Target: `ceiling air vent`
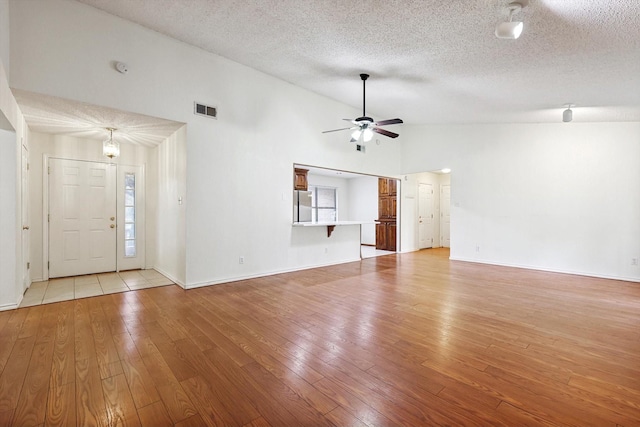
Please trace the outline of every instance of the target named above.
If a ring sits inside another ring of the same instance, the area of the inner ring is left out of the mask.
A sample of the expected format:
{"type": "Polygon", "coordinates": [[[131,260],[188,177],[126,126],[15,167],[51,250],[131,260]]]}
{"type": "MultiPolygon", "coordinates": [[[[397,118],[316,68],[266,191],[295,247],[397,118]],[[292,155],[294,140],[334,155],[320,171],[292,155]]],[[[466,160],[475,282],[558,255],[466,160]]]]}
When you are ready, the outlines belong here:
{"type": "Polygon", "coordinates": [[[199,115],[200,115],[212,118],[217,118],[217,108],[215,107],[209,106],[195,102],[195,107],[194,114],[199,115]]]}

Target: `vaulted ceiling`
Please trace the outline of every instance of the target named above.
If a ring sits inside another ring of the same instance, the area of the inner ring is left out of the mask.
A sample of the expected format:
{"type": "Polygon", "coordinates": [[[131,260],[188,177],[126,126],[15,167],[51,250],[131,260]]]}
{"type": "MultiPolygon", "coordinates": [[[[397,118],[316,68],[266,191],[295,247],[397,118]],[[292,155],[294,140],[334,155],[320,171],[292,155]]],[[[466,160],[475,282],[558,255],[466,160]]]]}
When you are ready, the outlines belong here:
{"type": "Polygon", "coordinates": [[[521,0],[524,8],[513,17],[524,22],[524,34],[517,40],[498,39],[494,34],[496,24],[507,19],[506,0],[347,0],[339,2],[331,0],[252,0],[239,2],[234,0],[77,0],[166,35],[256,69],[317,93],[360,108],[362,86],[358,74],[364,72],[372,76],[367,82],[367,112],[379,119],[401,116],[409,124],[560,122],[564,103],[575,103],[574,121],[640,121],[640,0],[521,0]]]}

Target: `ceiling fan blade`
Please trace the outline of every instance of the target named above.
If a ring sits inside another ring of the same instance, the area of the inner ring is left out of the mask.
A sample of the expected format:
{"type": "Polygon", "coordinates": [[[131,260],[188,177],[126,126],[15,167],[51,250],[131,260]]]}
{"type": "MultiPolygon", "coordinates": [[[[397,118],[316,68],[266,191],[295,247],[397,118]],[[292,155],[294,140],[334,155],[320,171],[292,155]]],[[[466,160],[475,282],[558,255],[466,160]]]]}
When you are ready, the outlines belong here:
{"type": "Polygon", "coordinates": [[[332,130],[324,131],[321,133],[326,133],[340,131],[352,129],[355,129],[355,127],[349,127],[345,128],[336,129],[332,130]]]}
{"type": "Polygon", "coordinates": [[[371,128],[372,131],[391,138],[395,138],[399,136],[399,134],[395,133],[382,129],[375,127],[371,128]]]}
{"type": "Polygon", "coordinates": [[[404,121],[398,118],[394,118],[396,119],[390,119],[386,120],[378,121],[374,123],[375,125],[380,126],[395,124],[400,124],[404,121]]]}

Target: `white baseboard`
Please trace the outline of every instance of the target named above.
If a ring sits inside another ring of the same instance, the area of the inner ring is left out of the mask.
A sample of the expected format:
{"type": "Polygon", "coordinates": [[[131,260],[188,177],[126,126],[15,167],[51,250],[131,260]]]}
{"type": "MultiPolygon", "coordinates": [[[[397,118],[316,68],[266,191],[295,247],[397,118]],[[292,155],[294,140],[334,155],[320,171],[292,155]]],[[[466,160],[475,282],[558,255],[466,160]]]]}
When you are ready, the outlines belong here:
{"type": "Polygon", "coordinates": [[[448,259],[455,261],[459,261],[483,264],[525,269],[532,270],[549,272],[582,276],[631,282],[636,282],[640,283],[640,278],[626,277],[622,276],[606,275],[596,273],[570,270],[556,269],[552,269],[538,266],[524,265],[520,264],[500,263],[478,259],[470,259],[462,257],[451,257],[448,259]]]}
{"type": "Polygon", "coordinates": [[[183,289],[187,289],[186,288],[183,282],[177,279],[167,272],[166,272],[159,268],[155,267],[150,268],[155,270],[159,273],[171,280],[176,284],[183,288],[183,289]]]}
{"type": "Polygon", "coordinates": [[[324,263],[323,264],[311,265],[289,269],[277,270],[250,275],[242,276],[229,277],[221,279],[217,279],[189,284],[184,289],[191,289],[219,284],[228,283],[251,279],[298,271],[329,266],[361,261],[360,257],[355,259],[346,260],[338,262],[324,263]]]}
{"type": "Polygon", "coordinates": [[[8,304],[0,305],[0,311],[6,311],[10,310],[17,309],[22,300],[22,297],[20,297],[20,300],[15,304],[8,304]]]}

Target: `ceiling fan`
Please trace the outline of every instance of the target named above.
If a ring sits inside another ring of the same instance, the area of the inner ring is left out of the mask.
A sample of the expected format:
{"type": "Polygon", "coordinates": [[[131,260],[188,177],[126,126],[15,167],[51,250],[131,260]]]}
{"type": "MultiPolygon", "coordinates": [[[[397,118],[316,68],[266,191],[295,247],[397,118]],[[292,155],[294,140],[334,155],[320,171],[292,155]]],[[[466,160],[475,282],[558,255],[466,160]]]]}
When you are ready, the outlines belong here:
{"type": "Polygon", "coordinates": [[[377,126],[381,126],[404,123],[401,119],[397,118],[379,121],[374,121],[371,117],[367,117],[365,111],[365,89],[366,81],[370,75],[367,74],[359,74],[363,82],[363,116],[353,120],[347,119],[343,119],[354,124],[356,126],[325,131],[321,133],[333,132],[345,130],[353,130],[350,142],[358,142],[360,141],[367,142],[371,140],[374,132],[394,139],[400,135],[380,128],[377,126]]]}

